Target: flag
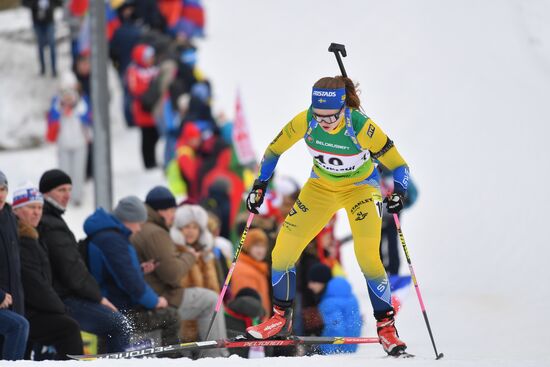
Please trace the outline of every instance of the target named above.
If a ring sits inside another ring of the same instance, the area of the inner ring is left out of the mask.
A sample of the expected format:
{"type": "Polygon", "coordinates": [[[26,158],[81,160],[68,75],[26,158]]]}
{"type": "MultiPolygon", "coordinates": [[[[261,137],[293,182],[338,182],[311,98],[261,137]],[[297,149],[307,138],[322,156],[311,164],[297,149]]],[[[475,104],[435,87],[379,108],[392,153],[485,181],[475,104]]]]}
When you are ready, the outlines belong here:
{"type": "Polygon", "coordinates": [[[256,163],[256,156],[251,141],[248,127],[244,115],[241,102],[240,93],[237,92],[235,111],[235,118],[232,135],[233,142],[236,154],[240,164],[244,166],[256,163]]]}

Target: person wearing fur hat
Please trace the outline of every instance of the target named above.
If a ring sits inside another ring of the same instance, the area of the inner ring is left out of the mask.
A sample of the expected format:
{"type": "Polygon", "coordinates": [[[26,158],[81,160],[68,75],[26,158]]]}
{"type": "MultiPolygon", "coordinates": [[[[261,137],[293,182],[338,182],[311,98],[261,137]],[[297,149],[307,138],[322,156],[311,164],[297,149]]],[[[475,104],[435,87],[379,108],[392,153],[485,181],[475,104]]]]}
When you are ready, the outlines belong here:
{"type": "MultiPolygon", "coordinates": [[[[310,268],[308,272],[308,287],[316,296],[318,300],[318,320],[309,320],[318,324],[321,330],[321,336],[339,336],[344,335],[353,336],[360,336],[361,328],[363,323],[357,298],[353,295],[351,286],[345,278],[339,276],[333,277],[331,269],[326,265],[322,263],[317,263],[310,268]]],[[[357,351],[358,345],[319,345],[318,350],[323,354],[350,353],[357,351]]]]}
{"type": "Polygon", "coordinates": [[[53,169],[44,172],[40,180],[39,189],[44,196],[43,214],[38,229],[41,239],[49,249],[49,258],[52,268],[53,282],[54,288],[65,304],[70,315],[80,323],[81,329],[104,338],[109,352],[123,351],[129,344],[129,333],[127,329],[127,320],[107,298],[102,296],[98,283],[89,272],[79,251],[77,241],[74,235],[63,218],[72,194],[71,178],[61,170],[53,169]]]}
{"type": "MultiPolygon", "coordinates": [[[[183,253],[189,252],[196,253],[197,261],[188,274],[182,281],[182,285],[185,289],[185,295],[178,311],[182,320],[196,320],[197,324],[199,340],[204,340],[206,335],[214,307],[215,307],[220,289],[220,282],[215,255],[212,250],[214,241],[212,235],[207,229],[208,217],[207,212],[201,207],[197,205],[183,205],[177,209],[174,222],[170,232],[172,238],[178,250],[183,253]]],[[[216,317],[210,336],[211,339],[226,338],[226,325],[223,317],[216,317]]],[[[208,356],[227,355],[227,351],[214,350],[208,351],[208,356]]],[[[195,335],[187,337],[193,339],[195,335]]]]}
{"type": "Polygon", "coordinates": [[[92,139],[92,125],[90,105],[87,96],[81,96],[79,92],[79,85],[76,77],[70,70],[62,74],[60,78],[59,92],[52,100],[50,109],[47,115],[47,127],[46,140],[53,143],[57,143],[59,167],[72,178],[73,192],[73,201],[76,205],[80,205],[83,199],[83,190],[86,177],[86,167],[88,156],[88,146],[92,139]]]}
{"type": "Polygon", "coordinates": [[[0,252],[3,256],[0,256],[0,337],[4,339],[0,346],[0,360],[16,360],[23,359],[26,347],[29,329],[29,323],[24,317],[24,301],[23,289],[21,281],[21,269],[19,245],[16,220],[10,204],[6,201],[8,194],[8,181],[4,173],[0,170],[0,252]]]}
{"type": "Polygon", "coordinates": [[[67,354],[83,354],[83,346],[79,325],[76,320],[67,315],[66,308],[63,302],[54,289],[52,281],[52,271],[48,257],[48,248],[40,239],[36,228],[40,222],[43,206],[43,197],[36,187],[29,183],[14,190],[13,201],[14,212],[18,220],[18,231],[20,240],[21,262],[21,274],[25,299],[25,314],[30,326],[29,333],[29,342],[45,345],[53,345],[56,350],[56,358],[60,360],[68,359],[67,354]]]}
{"type": "Polygon", "coordinates": [[[270,300],[268,279],[269,273],[268,264],[264,261],[267,254],[269,243],[266,233],[261,228],[254,228],[249,230],[242,248],[242,252],[239,256],[239,260],[232,276],[231,287],[233,293],[238,293],[242,288],[250,287],[256,290],[260,295],[265,314],[266,315],[270,314],[272,307],[270,300]]]}

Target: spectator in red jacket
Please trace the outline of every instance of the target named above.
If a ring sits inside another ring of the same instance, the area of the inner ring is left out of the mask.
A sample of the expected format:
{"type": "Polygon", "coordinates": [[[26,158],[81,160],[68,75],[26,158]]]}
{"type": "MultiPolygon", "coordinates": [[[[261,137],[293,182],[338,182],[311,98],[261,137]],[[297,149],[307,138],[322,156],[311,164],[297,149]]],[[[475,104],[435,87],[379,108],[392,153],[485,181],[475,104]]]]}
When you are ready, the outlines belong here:
{"type": "Polygon", "coordinates": [[[197,153],[202,141],[200,129],[193,122],[187,122],[184,126],[181,134],[176,145],[176,157],[182,178],[185,183],[187,190],[187,199],[198,202],[200,198],[200,192],[199,171],[201,164],[201,160],[197,153]]]}
{"type": "Polygon", "coordinates": [[[155,52],[153,47],[145,44],[137,44],[132,51],[132,62],[126,72],[126,80],[132,99],[132,104],[131,108],[134,124],[142,130],[142,155],[144,164],[147,169],[156,167],[155,148],[159,136],[152,111],[155,97],[154,90],[149,90],[153,85],[154,80],[158,74],[158,68],[154,65],[155,61],[155,52]]]}

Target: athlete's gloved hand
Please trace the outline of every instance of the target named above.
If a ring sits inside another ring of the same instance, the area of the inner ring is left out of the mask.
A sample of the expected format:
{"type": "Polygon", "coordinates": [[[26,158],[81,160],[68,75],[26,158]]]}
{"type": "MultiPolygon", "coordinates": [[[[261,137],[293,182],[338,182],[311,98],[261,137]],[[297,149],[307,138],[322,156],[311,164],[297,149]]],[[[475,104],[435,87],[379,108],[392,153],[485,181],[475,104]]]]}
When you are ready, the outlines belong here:
{"type": "Polygon", "coordinates": [[[393,213],[397,214],[398,213],[403,209],[404,205],[404,195],[400,193],[396,193],[394,192],[390,196],[385,198],[384,201],[386,204],[388,212],[393,214],[393,213]]]}
{"type": "Polygon", "coordinates": [[[266,189],[267,189],[268,181],[261,181],[257,178],[254,182],[252,189],[248,195],[246,201],[246,205],[249,212],[253,213],[258,214],[258,209],[262,204],[264,200],[266,189]]]}

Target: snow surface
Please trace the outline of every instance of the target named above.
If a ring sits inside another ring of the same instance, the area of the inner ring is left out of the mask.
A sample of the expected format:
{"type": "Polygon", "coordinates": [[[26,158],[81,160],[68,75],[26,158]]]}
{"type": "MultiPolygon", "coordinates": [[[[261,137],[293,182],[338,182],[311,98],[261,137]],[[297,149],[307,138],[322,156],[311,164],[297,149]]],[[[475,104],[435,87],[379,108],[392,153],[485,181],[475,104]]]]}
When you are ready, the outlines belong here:
{"type": "MultiPolygon", "coordinates": [[[[330,42],[345,43],[349,56],[343,59],[349,75],[361,84],[364,109],[391,136],[408,162],[420,191],[419,202],[403,217],[403,229],[439,351],[445,353],[445,358],[436,362],[414,290],[410,294],[397,320],[400,334],[417,358],[413,360],[388,360],[379,346],[362,346],[357,354],[347,356],[249,360],[237,358],[198,361],[162,360],[164,366],[187,364],[195,366],[275,366],[282,362],[289,367],[307,365],[330,366],[340,363],[350,366],[550,366],[547,331],[550,324],[548,305],[550,299],[548,262],[550,251],[546,232],[546,210],[550,205],[545,185],[550,179],[550,168],[545,160],[550,156],[548,106],[550,91],[550,2],[542,0],[436,1],[311,0],[207,1],[208,37],[200,43],[199,65],[214,82],[216,109],[232,114],[236,89],[240,89],[256,150],[259,155],[286,121],[308,106],[311,85],[322,76],[339,74],[334,57],[326,51],[330,42]]],[[[140,160],[138,131],[125,129],[118,114],[113,116],[113,146],[115,199],[131,193],[143,197],[149,188],[164,181],[159,169],[144,173],[140,160]]],[[[28,179],[37,182],[42,171],[56,165],[55,147],[45,146],[38,149],[0,152],[0,166],[13,184],[28,179]]],[[[28,86],[40,89],[32,47],[27,47],[24,60],[17,57],[16,46],[1,39],[3,50],[0,56],[1,86],[9,73],[2,65],[26,66],[28,86]]],[[[345,267],[365,311],[367,325],[363,335],[375,335],[369,301],[350,245],[344,248],[345,267]]],[[[300,142],[279,161],[278,172],[291,175],[305,183],[312,162],[300,142]]],[[[87,186],[88,198],[80,209],[71,207],[66,216],[76,234],[82,235],[82,220],[93,210],[92,186],[87,186]]],[[[27,109],[27,102],[2,92],[1,129],[14,128],[4,116],[27,109]]],[[[148,360],[86,362],[93,365],[146,366],[156,363],[148,360]]],[[[22,366],[36,363],[28,362],[0,362],[1,366],[22,366]]],[[[338,230],[343,235],[350,230],[342,216],[338,230]]],[[[50,96],[43,92],[43,99],[32,103],[46,103],[50,96]]],[[[2,14],[0,30],[7,26],[2,14]]],[[[67,366],[81,364],[75,361],[62,363],[67,366]]],[[[120,100],[114,87],[113,101],[120,100]]]]}

